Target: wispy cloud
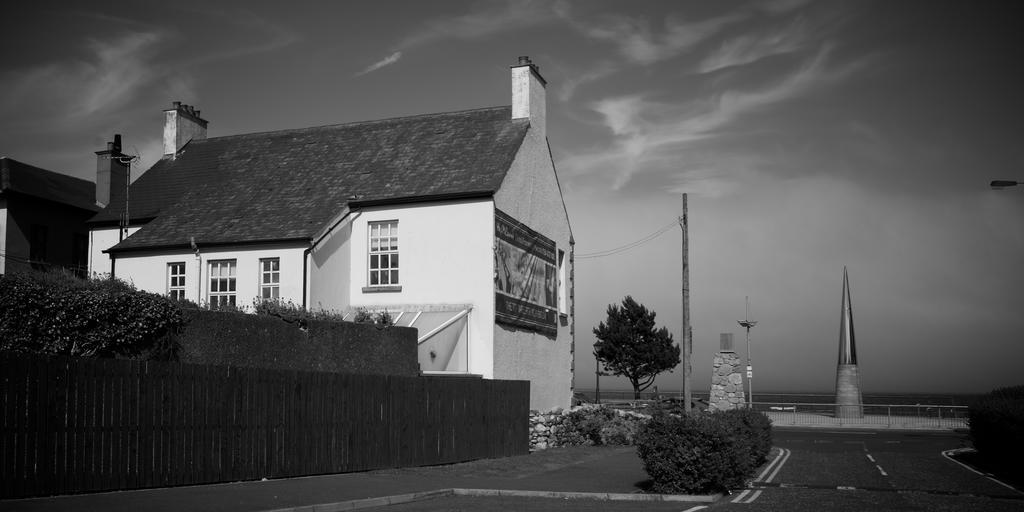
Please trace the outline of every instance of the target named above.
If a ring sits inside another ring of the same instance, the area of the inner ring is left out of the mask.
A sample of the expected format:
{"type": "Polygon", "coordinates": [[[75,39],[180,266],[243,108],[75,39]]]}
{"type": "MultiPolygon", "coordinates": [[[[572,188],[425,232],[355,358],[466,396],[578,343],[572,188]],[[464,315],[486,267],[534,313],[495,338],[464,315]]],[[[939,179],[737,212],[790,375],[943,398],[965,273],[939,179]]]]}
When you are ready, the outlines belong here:
{"type": "Polygon", "coordinates": [[[769,13],[776,14],[781,14],[789,12],[799,8],[811,2],[811,0],[767,0],[756,2],[756,8],[769,13]]]}
{"type": "Polygon", "coordinates": [[[13,109],[20,111],[22,119],[50,119],[58,111],[66,119],[69,114],[72,118],[86,116],[113,108],[133,99],[143,87],[152,81],[159,72],[150,66],[151,59],[164,36],[156,32],[134,32],[115,39],[89,41],[86,46],[89,51],[88,58],[43,64],[30,69],[23,69],[8,73],[0,78],[3,90],[9,91],[4,100],[4,110],[13,109]]]}
{"type": "Polygon", "coordinates": [[[300,35],[294,30],[284,25],[273,22],[246,9],[221,10],[204,5],[202,9],[194,12],[202,17],[219,19],[226,24],[230,24],[242,29],[242,33],[248,36],[241,43],[233,44],[224,44],[220,47],[199,54],[195,59],[182,64],[187,66],[234,59],[241,57],[271,52],[287,47],[301,40],[300,35]]]}
{"type": "Polygon", "coordinates": [[[803,19],[798,19],[786,27],[766,33],[756,34],[744,34],[726,41],[715,51],[702,60],[698,67],[698,72],[705,73],[733,66],[749,64],[771,56],[795,52],[805,47],[807,43],[807,33],[806,24],[803,19]]]}
{"type": "MultiPolygon", "coordinates": [[[[603,148],[567,156],[559,166],[572,176],[596,174],[612,180],[614,189],[622,188],[637,172],[679,171],[681,162],[687,162],[686,150],[696,143],[704,143],[712,138],[727,137],[734,122],[746,115],[767,109],[800,96],[818,87],[846,76],[853,68],[830,69],[827,65],[830,47],[824,46],[794,70],[772,83],[757,89],[731,90],[712,96],[696,98],[682,103],[654,101],[640,94],[608,98],[592,103],[591,108],[603,116],[604,123],[613,135],[613,143],[603,148]]],[[[708,162],[701,160],[696,168],[704,180],[711,179],[708,162]]]]}
{"type": "Polygon", "coordinates": [[[353,75],[357,77],[367,74],[397,62],[402,56],[402,51],[397,51],[383,59],[372,64],[353,75]]]}
{"type": "Polygon", "coordinates": [[[398,47],[406,49],[443,39],[474,39],[497,33],[517,30],[532,26],[548,23],[555,20],[554,12],[558,7],[557,3],[534,0],[522,1],[484,2],[475,5],[470,12],[456,16],[436,18],[425,22],[420,29],[415,31],[402,40],[398,47]]]}
{"type": "Polygon", "coordinates": [[[716,34],[728,25],[746,18],[749,15],[740,11],[701,21],[688,21],[673,17],[666,19],[662,27],[652,28],[648,20],[623,16],[608,16],[597,22],[589,22],[575,19],[564,10],[560,13],[570,24],[587,37],[613,43],[618,46],[619,52],[632,63],[647,65],[668,59],[690,50],[696,45],[716,34]]]}

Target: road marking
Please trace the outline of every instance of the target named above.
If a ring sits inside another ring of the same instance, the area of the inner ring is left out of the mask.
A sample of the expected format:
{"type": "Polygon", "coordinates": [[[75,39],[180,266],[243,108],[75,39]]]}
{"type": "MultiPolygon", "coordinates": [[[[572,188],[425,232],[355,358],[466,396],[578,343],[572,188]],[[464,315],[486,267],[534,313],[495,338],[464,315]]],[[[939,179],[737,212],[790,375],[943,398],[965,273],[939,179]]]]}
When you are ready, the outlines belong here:
{"type": "Polygon", "coordinates": [[[750,493],[750,489],[745,489],[747,490],[744,490],[732,500],[732,503],[739,503],[745,498],[748,493],[750,493]]]}
{"type": "Polygon", "coordinates": [[[784,454],[789,451],[786,449],[780,448],[778,453],[775,458],[754,481],[761,481],[770,470],[777,464],[784,454]]]}
{"type": "Polygon", "coordinates": [[[856,490],[856,488],[851,486],[837,486],[836,489],[839,490],[856,490]]]}
{"type": "Polygon", "coordinates": [[[872,463],[876,462],[872,455],[868,453],[866,456],[872,463]]]}
{"type": "MultiPolygon", "coordinates": [[[[754,483],[762,482],[769,483],[778,473],[781,468],[791,455],[791,451],[780,447],[777,455],[754,481],[754,483]]],[[[761,489],[751,492],[754,489],[745,489],[730,502],[737,503],[748,504],[754,502],[762,493],[761,489]]]]}
{"type": "Polygon", "coordinates": [[[999,480],[988,474],[983,473],[970,466],[959,461],[953,458],[952,455],[958,453],[969,450],[967,449],[953,449],[941,452],[944,457],[953,462],[977,474],[985,477],[1000,485],[1009,489],[1018,494],[1024,494],[1019,490],[1014,487],[999,480]]]}
{"type": "Polygon", "coordinates": [[[696,506],[685,510],[682,512],[691,512],[707,508],[707,506],[701,505],[700,506],[696,506]]]}
{"type": "Polygon", "coordinates": [[[761,495],[762,491],[758,490],[751,492],[751,489],[746,489],[738,495],[732,501],[732,503],[736,503],[747,504],[751,503],[757,499],[761,495]]]}
{"type": "Polygon", "coordinates": [[[765,482],[771,482],[778,473],[781,468],[788,460],[791,454],[791,451],[787,449],[784,457],[775,468],[773,472],[769,475],[765,482]]]}
{"type": "Polygon", "coordinates": [[[880,465],[876,464],[876,467],[883,476],[888,476],[888,475],[880,465]]]}

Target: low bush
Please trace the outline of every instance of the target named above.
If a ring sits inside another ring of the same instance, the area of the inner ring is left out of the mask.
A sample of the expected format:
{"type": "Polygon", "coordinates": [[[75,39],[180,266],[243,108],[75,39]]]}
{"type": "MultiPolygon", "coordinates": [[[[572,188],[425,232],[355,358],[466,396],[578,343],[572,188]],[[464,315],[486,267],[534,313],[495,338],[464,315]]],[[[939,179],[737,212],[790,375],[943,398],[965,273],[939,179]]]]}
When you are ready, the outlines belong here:
{"type": "Polygon", "coordinates": [[[641,428],[637,436],[638,453],[652,482],[652,490],[663,493],[701,493],[722,492],[742,486],[767,456],[764,446],[771,448],[771,423],[755,418],[758,413],[750,411],[729,411],[685,415],[657,414],[641,428]]]}
{"type": "Polygon", "coordinates": [[[642,424],[642,420],[636,417],[623,415],[617,415],[602,426],[599,433],[601,444],[613,446],[629,446],[635,443],[636,436],[642,424]]]}
{"type": "Polygon", "coordinates": [[[968,408],[968,423],[971,439],[980,456],[999,466],[1019,465],[1024,456],[1024,385],[997,389],[980,398],[968,408]]]}
{"type": "Polygon", "coordinates": [[[641,416],[624,413],[605,407],[596,406],[580,408],[563,414],[553,429],[553,446],[609,445],[617,445],[621,446],[634,444],[636,435],[645,418],[641,416]]]}
{"type": "Polygon", "coordinates": [[[603,426],[615,417],[615,411],[602,407],[584,407],[564,414],[555,432],[555,445],[561,446],[602,445],[601,430],[603,426]]]}
{"type": "Polygon", "coordinates": [[[0,276],[0,350],[20,352],[77,356],[133,357],[172,360],[178,347],[174,334],[184,325],[180,307],[166,297],[136,290],[132,285],[112,279],[82,279],[63,272],[28,272],[0,276]]]}

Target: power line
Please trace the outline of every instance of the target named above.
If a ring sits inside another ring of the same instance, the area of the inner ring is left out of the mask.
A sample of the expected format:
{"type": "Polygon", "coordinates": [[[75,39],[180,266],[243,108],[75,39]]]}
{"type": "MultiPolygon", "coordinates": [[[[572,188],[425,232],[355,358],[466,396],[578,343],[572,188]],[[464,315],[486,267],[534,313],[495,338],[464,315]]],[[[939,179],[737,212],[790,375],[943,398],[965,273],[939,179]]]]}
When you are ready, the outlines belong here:
{"type": "Polygon", "coordinates": [[[638,247],[651,241],[679,225],[679,220],[674,220],[670,223],[665,225],[649,235],[640,239],[625,245],[611,249],[589,253],[575,255],[575,259],[590,259],[610,256],[616,254],[638,247]]]}

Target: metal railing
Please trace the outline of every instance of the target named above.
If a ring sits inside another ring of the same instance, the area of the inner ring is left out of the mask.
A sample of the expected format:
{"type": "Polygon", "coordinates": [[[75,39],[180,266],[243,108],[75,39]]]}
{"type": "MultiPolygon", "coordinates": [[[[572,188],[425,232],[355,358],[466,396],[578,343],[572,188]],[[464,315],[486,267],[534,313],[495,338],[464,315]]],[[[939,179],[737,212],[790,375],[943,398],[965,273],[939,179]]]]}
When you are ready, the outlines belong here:
{"type": "Polygon", "coordinates": [[[833,403],[796,403],[754,402],[752,407],[768,416],[775,426],[827,426],[846,427],[928,429],[954,429],[967,427],[967,406],[914,404],[910,405],[884,404],[863,404],[860,408],[848,406],[838,407],[833,403]]]}

